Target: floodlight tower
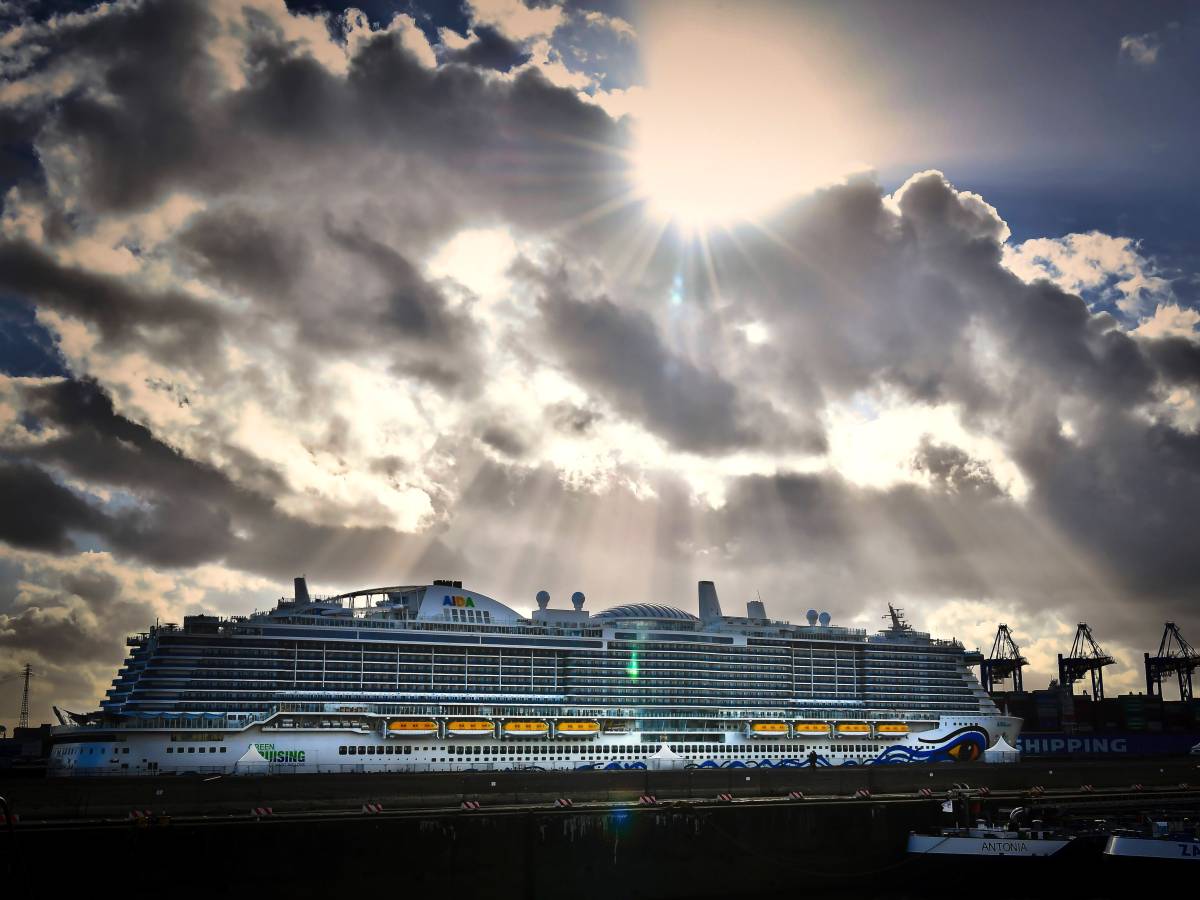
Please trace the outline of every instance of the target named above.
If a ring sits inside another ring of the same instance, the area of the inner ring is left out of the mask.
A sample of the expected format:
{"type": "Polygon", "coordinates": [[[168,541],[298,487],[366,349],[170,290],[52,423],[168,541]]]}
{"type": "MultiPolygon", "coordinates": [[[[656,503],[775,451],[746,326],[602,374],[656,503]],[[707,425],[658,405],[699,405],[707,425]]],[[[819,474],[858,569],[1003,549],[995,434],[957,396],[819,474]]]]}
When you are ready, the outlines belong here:
{"type": "Polygon", "coordinates": [[[32,665],[27,662],[23,668],[23,688],[22,699],[17,727],[20,728],[25,728],[29,727],[29,692],[30,680],[33,676],[32,665]]]}

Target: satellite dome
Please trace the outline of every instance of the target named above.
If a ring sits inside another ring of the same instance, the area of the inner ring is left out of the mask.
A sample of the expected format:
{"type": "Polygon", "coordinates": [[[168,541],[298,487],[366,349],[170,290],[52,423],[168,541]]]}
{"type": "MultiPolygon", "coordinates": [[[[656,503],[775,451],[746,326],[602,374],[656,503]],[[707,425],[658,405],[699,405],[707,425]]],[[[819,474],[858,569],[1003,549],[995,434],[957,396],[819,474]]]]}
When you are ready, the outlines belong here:
{"type": "Polygon", "coordinates": [[[806,618],[809,625],[812,626],[816,625],[818,620],[818,611],[814,609],[809,609],[806,614],[806,618]]]}
{"type": "Polygon", "coordinates": [[[585,600],[585,596],[581,591],[577,591],[572,594],[571,599],[572,604],[575,610],[582,610],[585,600]]]}
{"type": "Polygon", "coordinates": [[[831,621],[831,616],[829,612],[821,612],[819,616],[819,622],[821,626],[828,626],[831,621]]]}
{"type": "Polygon", "coordinates": [[[544,590],[539,590],[536,595],[536,601],[539,609],[543,610],[547,608],[550,601],[550,595],[548,591],[544,590]]]}

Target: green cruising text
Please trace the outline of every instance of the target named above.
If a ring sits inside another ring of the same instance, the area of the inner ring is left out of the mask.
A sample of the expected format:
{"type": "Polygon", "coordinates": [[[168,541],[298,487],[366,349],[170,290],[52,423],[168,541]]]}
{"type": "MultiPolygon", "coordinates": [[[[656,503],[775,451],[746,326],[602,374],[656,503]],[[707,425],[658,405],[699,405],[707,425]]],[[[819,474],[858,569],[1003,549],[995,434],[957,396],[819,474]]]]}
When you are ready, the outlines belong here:
{"type": "Polygon", "coordinates": [[[1012,758],[1022,720],[1001,714],[968,668],[976,656],[958,643],[915,631],[893,610],[889,628],[877,633],[831,625],[829,614],[811,610],[802,626],[770,619],[761,601],[749,602],[746,616],[724,616],[712,582],[699,583],[699,616],[669,605],[629,603],[591,614],[577,591],[570,609],[554,609],[543,590],[530,617],[454,581],[377,588],[314,600],[301,577],[294,594],[268,612],[227,619],[198,614],[129,638],[130,653],[97,712],[81,714],[58,710],[50,768],[55,775],[273,772],[325,772],[682,767],[795,767],[1012,758]]]}

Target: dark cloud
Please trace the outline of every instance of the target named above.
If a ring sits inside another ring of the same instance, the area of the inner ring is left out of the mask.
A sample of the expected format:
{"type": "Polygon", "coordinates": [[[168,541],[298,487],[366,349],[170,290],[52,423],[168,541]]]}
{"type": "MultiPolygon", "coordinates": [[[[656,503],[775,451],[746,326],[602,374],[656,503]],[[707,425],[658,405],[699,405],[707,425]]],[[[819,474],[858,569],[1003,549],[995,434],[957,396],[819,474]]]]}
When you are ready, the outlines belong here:
{"type": "Polygon", "coordinates": [[[463,48],[443,50],[441,57],[446,62],[463,64],[507,72],[516,66],[522,65],[530,59],[530,54],[518,43],[511,40],[492,27],[484,25],[476,25],[472,30],[475,39],[463,48]]]}
{"type": "Polygon", "coordinates": [[[105,343],[116,348],[140,343],[162,355],[182,362],[212,352],[223,326],[223,314],[214,307],[179,291],[153,292],[132,286],[122,279],[58,263],[42,250],[25,241],[0,241],[0,289],[27,298],[40,306],[82,319],[94,325],[105,343]]]}
{"type": "Polygon", "coordinates": [[[567,433],[580,435],[589,433],[595,424],[603,419],[602,413],[597,409],[587,406],[580,406],[566,402],[553,404],[547,407],[546,412],[549,421],[557,428],[567,433]]]}
{"type": "Polygon", "coordinates": [[[102,506],[96,498],[82,499],[56,483],[42,468],[26,463],[6,467],[2,484],[11,504],[6,504],[5,539],[17,545],[63,552],[76,548],[68,533],[77,529],[99,535],[116,553],[158,566],[175,567],[215,562],[284,579],[298,571],[319,570],[328,579],[395,576],[392,568],[400,558],[416,566],[456,565],[458,559],[432,536],[424,538],[386,528],[345,527],[307,522],[281,510],[273,498],[237,485],[222,471],[188,458],[155,438],[149,430],[115,412],[110,399],[94,383],[66,380],[23,388],[28,415],[56,430],[56,437],[22,450],[27,459],[100,487],[119,489],[137,501],[127,506],[102,506]],[[34,516],[20,512],[36,502],[34,516]]]}
{"type": "Polygon", "coordinates": [[[303,236],[289,234],[279,221],[269,221],[247,210],[234,206],[228,209],[209,210],[193,218],[177,239],[183,260],[191,264],[199,276],[238,293],[250,293],[265,303],[285,302],[301,275],[309,254],[303,236]]]}
{"type": "Polygon", "coordinates": [[[510,458],[518,459],[526,455],[530,449],[524,437],[515,430],[502,424],[497,423],[485,427],[480,434],[480,441],[510,458]]]}
{"type": "Polygon", "coordinates": [[[606,297],[586,302],[572,298],[562,288],[551,285],[539,305],[549,340],[564,366],[583,383],[614,405],[620,412],[681,449],[705,454],[768,443],[779,432],[771,427],[772,412],[768,405],[752,403],[740,396],[736,386],[711,369],[672,353],[663,343],[653,320],[646,314],[618,306],[606,297]]]}
{"type": "Polygon", "coordinates": [[[36,466],[26,463],[12,463],[0,461],[0,540],[21,548],[62,552],[74,547],[70,532],[74,530],[92,531],[102,524],[104,518],[91,505],[36,466]]]}
{"type": "Polygon", "coordinates": [[[913,462],[913,469],[926,473],[935,484],[945,489],[960,493],[969,492],[984,496],[995,497],[1003,493],[988,465],[984,462],[973,458],[961,448],[936,442],[930,435],[924,435],[913,462]]]}

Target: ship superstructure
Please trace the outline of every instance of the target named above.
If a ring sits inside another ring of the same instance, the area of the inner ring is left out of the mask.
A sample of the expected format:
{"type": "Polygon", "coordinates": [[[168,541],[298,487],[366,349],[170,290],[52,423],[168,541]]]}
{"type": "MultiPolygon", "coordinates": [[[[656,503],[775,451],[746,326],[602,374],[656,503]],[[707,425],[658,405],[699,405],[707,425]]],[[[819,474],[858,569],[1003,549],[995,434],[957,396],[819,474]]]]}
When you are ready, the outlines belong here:
{"type": "Polygon", "coordinates": [[[273,771],[407,771],[534,768],[638,768],[660,764],[714,766],[814,766],[978,759],[1000,738],[1015,745],[1022,720],[1001,714],[968,667],[977,654],[914,630],[893,610],[890,627],[877,633],[831,625],[829,614],[810,610],[803,626],[769,619],[761,599],[749,602],[746,616],[724,616],[712,582],[699,584],[699,615],[655,603],[627,603],[591,614],[577,591],[570,609],[553,609],[543,590],[530,617],[454,581],[376,588],[314,600],[300,577],[294,593],[270,611],[228,619],[198,614],[129,638],[130,653],[98,711],[84,716],[61,712],[49,767],[54,774],[273,771]]]}

